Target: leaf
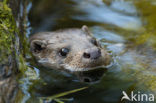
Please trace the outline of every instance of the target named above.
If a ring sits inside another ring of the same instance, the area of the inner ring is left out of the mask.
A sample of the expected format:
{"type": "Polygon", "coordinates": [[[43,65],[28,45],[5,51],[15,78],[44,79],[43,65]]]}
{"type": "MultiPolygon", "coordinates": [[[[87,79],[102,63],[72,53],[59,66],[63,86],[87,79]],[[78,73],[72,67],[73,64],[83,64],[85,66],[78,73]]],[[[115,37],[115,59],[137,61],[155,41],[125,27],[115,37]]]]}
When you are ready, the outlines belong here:
{"type": "Polygon", "coordinates": [[[71,90],[71,91],[63,92],[64,93],[56,94],[57,95],[49,96],[49,97],[40,97],[40,102],[42,103],[41,101],[43,101],[43,99],[46,99],[46,100],[51,101],[51,100],[55,100],[56,102],[58,102],[58,103],[64,103],[62,100],[68,100],[68,99],[61,99],[61,98],[59,99],[59,97],[65,96],[65,95],[68,95],[72,93],[74,93],[88,88],[88,87],[82,87],[83,88],[75,89],[75,90],[71,90]],[[42,100],[41,100],[42,99],[42,100]]]}
{"type": "Polygon", "coordinates": [[[39,98],[46,99],[53,99],[61,97],[66,95],[70,95],[69,94],[77,92],[88,88],[89,87],[84,87],[82,88],[81,88],[69,91],[58,94],[52,96],[46,97],[41,97],[39,98]]]}

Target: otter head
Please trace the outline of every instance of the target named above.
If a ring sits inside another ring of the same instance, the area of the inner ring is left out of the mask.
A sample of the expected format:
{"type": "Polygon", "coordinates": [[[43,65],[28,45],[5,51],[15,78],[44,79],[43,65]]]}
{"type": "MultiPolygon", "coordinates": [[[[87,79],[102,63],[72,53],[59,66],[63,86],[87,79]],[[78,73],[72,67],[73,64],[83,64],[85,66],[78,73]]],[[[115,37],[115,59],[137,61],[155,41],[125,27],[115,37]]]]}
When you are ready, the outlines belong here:
{"type": "Polygon", "coordinates": [[[85,71],[93,69],[100,66],[105,66],[110,64],[110,57],[106,50],[100,46],[97,40],[92,36],[87,27],[88,26],[84,26],[80,29],[71,29],[61,30],[53,32],[44,32],[32,35],[30,39],[30,44],[33,55],[35,56],[39,63],[41,63],[43,66],[60,69],[64,69],[72,71],[85,71]]]}

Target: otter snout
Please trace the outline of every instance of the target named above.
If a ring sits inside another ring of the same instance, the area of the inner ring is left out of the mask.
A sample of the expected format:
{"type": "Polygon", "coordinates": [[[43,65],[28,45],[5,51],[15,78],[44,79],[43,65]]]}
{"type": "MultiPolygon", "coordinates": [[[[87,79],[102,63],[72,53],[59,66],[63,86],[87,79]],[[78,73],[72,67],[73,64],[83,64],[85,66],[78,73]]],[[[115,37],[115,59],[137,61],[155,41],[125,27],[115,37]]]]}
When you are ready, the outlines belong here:
{"type": "Polygon", "coordinates": [[[98,48],[94,49],[90,49],[84,52],[83,54],[83,58],[90,59],[99,59],[97,58],[101,57],[101,50],[98,48]]]}

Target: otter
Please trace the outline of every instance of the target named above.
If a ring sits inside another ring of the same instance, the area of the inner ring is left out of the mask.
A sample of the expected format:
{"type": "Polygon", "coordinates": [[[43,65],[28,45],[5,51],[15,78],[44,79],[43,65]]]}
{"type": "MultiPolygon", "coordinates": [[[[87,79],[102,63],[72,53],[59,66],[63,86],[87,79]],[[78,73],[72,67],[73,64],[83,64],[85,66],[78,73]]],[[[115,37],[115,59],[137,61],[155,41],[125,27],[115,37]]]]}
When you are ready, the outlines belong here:
{"type": "Polygon", "coordinates": [[[72,71],[85,71],[92,70],[98,67],[105,66],[109,65],[111,61],[111,58],[109,54],[106,49],[101,47],[100,43],[94,38],[92,34],[89,30],[87,26],[83,25],[82,28],[75,28],[69,29],[59,30],[52,32],[43,32],[37,33],[31,36],[30,39],[30,46],[32,53],[39,63],[44,66],[50,68],[48,67],[55,69],[62,69],[72,71]]]}

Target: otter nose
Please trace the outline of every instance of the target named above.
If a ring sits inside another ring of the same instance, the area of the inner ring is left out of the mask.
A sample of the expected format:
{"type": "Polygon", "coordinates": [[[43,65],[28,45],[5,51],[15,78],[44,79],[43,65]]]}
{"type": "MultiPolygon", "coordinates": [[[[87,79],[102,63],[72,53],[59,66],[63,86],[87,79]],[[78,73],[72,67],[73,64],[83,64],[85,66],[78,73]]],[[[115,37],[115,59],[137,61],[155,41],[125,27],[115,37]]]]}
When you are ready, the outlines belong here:
{"type": "Polygon", "coordinates": [[[97,50],[91,50],[83,53],[83,57],[89,59],[98,59],[101,55],[101,50],[99,49],[95,49],[97,50]]]}

